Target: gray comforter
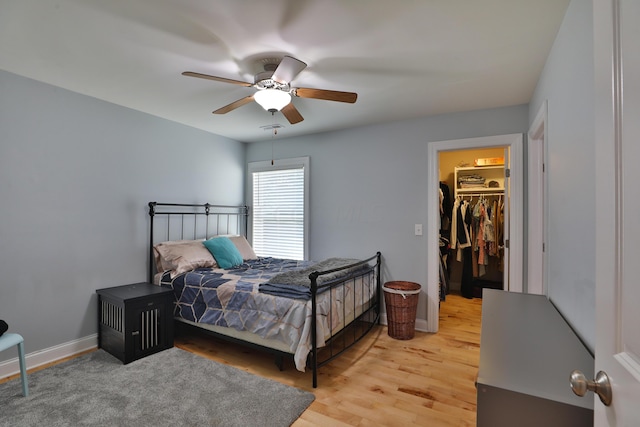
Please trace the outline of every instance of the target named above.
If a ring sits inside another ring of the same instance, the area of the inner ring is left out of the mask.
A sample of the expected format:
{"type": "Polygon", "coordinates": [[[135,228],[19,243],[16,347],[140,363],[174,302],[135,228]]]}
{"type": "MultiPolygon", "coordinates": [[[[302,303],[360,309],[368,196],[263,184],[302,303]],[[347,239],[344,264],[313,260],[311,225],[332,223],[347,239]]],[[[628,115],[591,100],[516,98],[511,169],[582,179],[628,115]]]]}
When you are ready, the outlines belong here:
{"type": "MultiPolygon", "coordinates": [[[[260,284],[259,288],[259,292],[280,296],[299,299],[310,299],[311,293],[309,275],[314,272],[319,272],[332,270],[355,264],[362,260],[343,258],[330,258],[313,265],[309,267],[280,273],[274,276],[265,283],[260,284]]],[[[369,266],[365,264],[319,276],[317,280],[318,286],[347,276],[357,271],[366,269],[369,266]]]]}

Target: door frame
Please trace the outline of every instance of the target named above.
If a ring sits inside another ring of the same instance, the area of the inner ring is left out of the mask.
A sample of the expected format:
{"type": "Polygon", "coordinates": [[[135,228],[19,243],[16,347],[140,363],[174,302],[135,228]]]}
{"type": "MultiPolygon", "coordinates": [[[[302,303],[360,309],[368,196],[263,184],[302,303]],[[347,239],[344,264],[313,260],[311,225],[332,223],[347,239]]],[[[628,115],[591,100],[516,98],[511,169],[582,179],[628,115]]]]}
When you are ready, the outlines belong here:
{"type": "Polygon", "coordinates": [[[523,250],[524,246],[523,219],[523,134],[509,134],[503,135],[432,142],[428,144],[427,185],[427,236],[426,240],[427,250],[427,332],[437,332],[439,328],[439,253],[438,230],[439,204],[431,201],[439,200],[439,152],[444,151],[456,151],[460,150],[502,147],[509,147],[510,158],[509,162],[510,172],[510,219],[508,229],[504,231],[510,242],[509,291],[518,292],[523,292],[523,250]]]}
{"type": "Polygon", "coordinates": [[[546,209],[545,196],[547,192],[544,168],[546,152],[545,148],[547,139],[547,100],[545,100],[539,109],[528,133],[527,144],[527,206],[526,210],[527,216],[527,235],[526,292],[534,294],[547,295],[547,280],[544,266],[546,265],[544,246],[547,239],[545,226],[548,222],[546,209]]]}

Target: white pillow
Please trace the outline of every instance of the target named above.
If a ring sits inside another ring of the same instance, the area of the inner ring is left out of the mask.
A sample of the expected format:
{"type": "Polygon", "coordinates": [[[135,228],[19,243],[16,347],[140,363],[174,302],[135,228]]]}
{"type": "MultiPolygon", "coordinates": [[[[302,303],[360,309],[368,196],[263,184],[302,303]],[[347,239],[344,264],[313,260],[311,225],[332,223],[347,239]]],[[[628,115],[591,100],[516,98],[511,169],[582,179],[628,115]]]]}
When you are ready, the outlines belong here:
{"type": "Polygon", "coordinates": [[[258,258],[251,246],[248,242],[244,236],[230,236],[229,238],[236,247],[242,256],[243,260],[250,260],[258,258]]]}

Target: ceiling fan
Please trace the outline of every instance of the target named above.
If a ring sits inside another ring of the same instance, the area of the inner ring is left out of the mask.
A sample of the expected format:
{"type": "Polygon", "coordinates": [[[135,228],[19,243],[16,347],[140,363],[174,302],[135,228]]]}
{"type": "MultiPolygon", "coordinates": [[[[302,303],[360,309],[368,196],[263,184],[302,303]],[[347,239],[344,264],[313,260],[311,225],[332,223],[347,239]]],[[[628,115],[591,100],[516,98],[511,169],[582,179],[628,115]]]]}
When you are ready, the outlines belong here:
{"type": "Polygon", "coordinates": [[[234,110],[255,100],[259,104],[266,110],[273,114],[280,110],[286,118],[292,125],[305,120],[290,100],[292,96],[350,103],[356,103],[357,93],[308,88],[294,87],[289,86],[291,82],[308,64],[290,56],[284,56],[281,61],[275,60],[265,60],[264,71],[256,74],[252,83],[188,71],[183,72],[182,75],[229,83],[258,89],[253,95],[247,96],[231,103],[214,111],[213,114],[224,114],[234,110]]]}

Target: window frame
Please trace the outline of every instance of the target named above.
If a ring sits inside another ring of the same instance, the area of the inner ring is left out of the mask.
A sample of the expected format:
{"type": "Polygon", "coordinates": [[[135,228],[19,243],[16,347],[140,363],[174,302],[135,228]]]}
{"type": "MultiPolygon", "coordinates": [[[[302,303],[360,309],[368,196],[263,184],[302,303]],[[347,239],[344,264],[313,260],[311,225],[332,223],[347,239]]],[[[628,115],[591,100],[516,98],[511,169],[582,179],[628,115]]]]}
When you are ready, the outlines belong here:
{"type": "Polygon", "coordinates": [[[295,169],[303,169],[304,173],[303,200],[304,198],[303,215],[303,256],[305,260],[309,260],[309,221],[310,217],[309,204],[310,196],[309,192],[310,162],[310,158],[307,156],[294,158],[276,160],[248,162],[247,173],[247,205],[250,206],[250,214],[248,224],[248,234],[247,239],[253,244],[253,196],[254,192],[253,185],[253,173],[295,169]]]}

